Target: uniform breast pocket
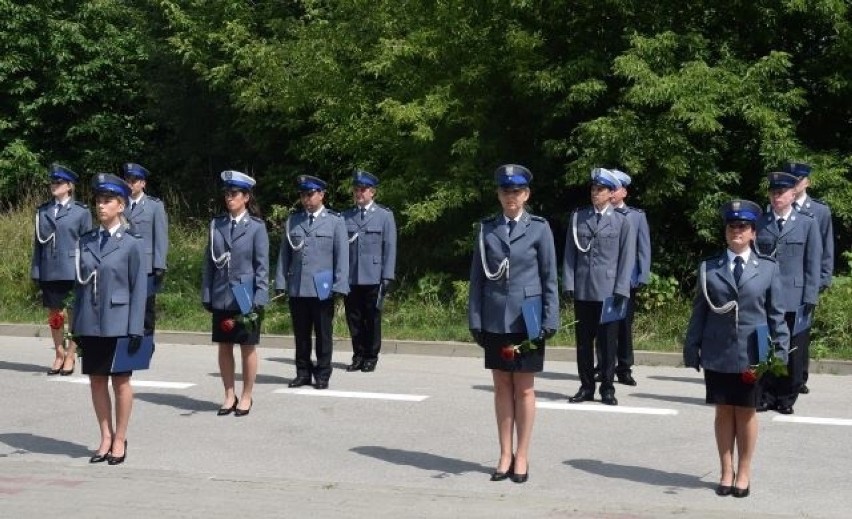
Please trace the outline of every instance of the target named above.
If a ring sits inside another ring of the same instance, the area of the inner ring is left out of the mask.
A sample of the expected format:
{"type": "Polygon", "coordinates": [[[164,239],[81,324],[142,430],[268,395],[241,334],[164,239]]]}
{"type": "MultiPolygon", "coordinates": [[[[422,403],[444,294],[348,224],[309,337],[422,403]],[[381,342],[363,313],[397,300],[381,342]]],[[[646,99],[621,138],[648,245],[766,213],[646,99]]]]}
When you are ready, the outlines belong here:
{"type": "Polygon", "coordinates": [[[367,228],[364,233],[364,239],[371,243],[376,243],[381,241],[381,228],[376,227],[372,228],[367,228]]]}
{"type": "Polygon", "coordinates": [[[789,257],[799,257],[804,255],[804,242],[797,240],[795,241],[791,240],[783,243],[783,255],[789,257]]]}
{"type": "Polygon", "coordinates": [[[601,243],[608,244],[612,244],[616,242],[618,238],[618,234],[614,231],[611,230],[599,233],[598,237],[601,243]]]}
{"type": "Polygon", "coordinates": [[[313,241],[315,246],[322,252],[332,252],[333,248],[333,236],[331,230],[322,230],[315,232],[313,241]]]}

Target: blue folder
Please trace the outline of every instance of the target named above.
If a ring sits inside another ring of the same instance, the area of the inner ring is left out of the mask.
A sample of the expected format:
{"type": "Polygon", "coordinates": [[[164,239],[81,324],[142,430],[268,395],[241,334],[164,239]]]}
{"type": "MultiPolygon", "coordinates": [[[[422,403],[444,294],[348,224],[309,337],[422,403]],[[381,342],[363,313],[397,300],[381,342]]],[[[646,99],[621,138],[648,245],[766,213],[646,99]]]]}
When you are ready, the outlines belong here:
{"type": "Polygon", "coordinates": [[[625,319],[627,313],[628,299],[623,297],[620,305],[615,305],[614,296],[609,296],[603,301],[600,319],[600,325],[625,319]]]}
{"type": "Polygon", "coordinates": [[[254,295],[253,284],[245,283],[241,283],[232,287],[232,292],[239,307],[241,314],[245,315],[250,313],[253,307],[253,297],[254,295]]]}
{"type": "Polygon", "coordinates": [[[770,338],[768,325],[764,324],[762,325],[758,325],[755,329],[755,333],[758,357],[758,362],[762,362],[767,359],[770,345],[770,338]]]}
{"type": "Polygon", "coordinates": [[[129,337],[121,337],[117,339],[115,353],[111,370],[113,373],[129,371],[149,369],[154,349],[154,344],[153,335],[143,335],[140,348],[132,354],[128,351],[130,339],[129,337]]]}
{"type": "Polygon", "coordinates": [[[333,272],[330,270],[324,270],[314,274],[313,278],[317,296],[321,300],[327,300],[331,295],[333,280],[333,272]]]}
{"type": "Polygon", "coordinates": [[[541,330],[542,300],[541,296],[534,296],[525,299],[522,304],[522,313],[527,332],[528,339],[532,340],[536,339],[540,336],[541,330]]]}
{"type": "Polygon", "coordinates": [[[812,313],[807,311],[806,305],[802,305],[797,308],[795,315],[795,320],[791,336],[797,336],[811,328],[812,320],[812,313]]]}

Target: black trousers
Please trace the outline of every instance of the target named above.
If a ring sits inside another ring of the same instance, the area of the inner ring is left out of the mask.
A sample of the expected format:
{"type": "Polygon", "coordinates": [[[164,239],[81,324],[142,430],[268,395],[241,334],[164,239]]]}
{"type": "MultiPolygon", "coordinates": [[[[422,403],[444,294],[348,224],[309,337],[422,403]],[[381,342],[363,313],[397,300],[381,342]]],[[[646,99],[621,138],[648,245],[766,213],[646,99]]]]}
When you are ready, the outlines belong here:
{"type": "MultiPolygon", "coordinates": [[[[626,302],[627,308],[625,319],[617,321],[617,338],[616,361],[615,371],[617,375],[631,374],[634,363],[633,342],[633,335],[632,331],[635,311],[635,299],[637,290],[631,288],[630,299],[626,302]]],[[[598,348],[597,352],[595,372],[600,372],[600,367],[602,364],[602,351],[598,348]]]]}
{"type": "Polygon", "coordinates": [[[380,285],[351,285],[349,294],[344,298],[345,309],[347,322],[351,337],[353,352],[352,361],[366,360],[376,361],[381,348],[381,312],[376,306],[380,285]]]}
{"type": "Polygon", "coordinates": [[[332,370],[331,363],[333,348],[332,328],[334,309],[334,299],[320,300],[314,297],[296,297],[288,299],[293,326],[295,342],[295,361],[297,378],[309,378],[313,376],[316,382],[328,382],[332,370]],[[311,362],[312,342],[312,337],[315,333],[316,340],[315,348],[316,354],[316,366],[311,362]]]}
{"type": "Polygon", "coordinates": [[[578,369],[582,390],[594,392],[596,385],[594,379],[594,373],[595,347],[601,357],[601,372],[602,380],[600,388],[600,394],[614,394],[614,388],[613,383],[617,342],[618,322],[600,324],[600,316],[603,302],[589,301],[574,301],[575,316],[578,322],[575,331],[578,369]]]}
{"type": "Polygon", "coordinates": [[[148,294],[146,300],[144,319],[143,327],[144,331],[144,335],[153,335],[155,329],[156,315],[155,311],[156,301],[156,291],[160,289],[159,284],[153,274],[148,274],[148,284],[149,288],[153,284],[155,291],[148,294]]]}
{"type": "MultiPolygon", "coordinates": [[[[803,383],[804,359],[804,347],[810,335],[806,332],[790,338],[790,352],[788,356],[787,368],[788,372],[787,376],[781,377],[776,377],[769,375],[762,377],[760,382],[761,398],[770,408],[781,406],[793,407],[798,397],[800,389],[803,383]]],[[[788,328],[791,334],[795,323],[795,312],[785,312],[785,318],[788,328]]]]}

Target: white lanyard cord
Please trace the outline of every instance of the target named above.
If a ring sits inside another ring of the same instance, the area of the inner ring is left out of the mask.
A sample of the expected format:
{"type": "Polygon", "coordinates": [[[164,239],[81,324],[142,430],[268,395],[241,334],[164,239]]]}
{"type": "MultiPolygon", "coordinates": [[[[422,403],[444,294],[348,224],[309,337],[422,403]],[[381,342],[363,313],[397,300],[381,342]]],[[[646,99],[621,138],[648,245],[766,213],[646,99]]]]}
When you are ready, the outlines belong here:
{"type": "Polygon", "coordinates": [[[493,273],[488,269],[485,252],[483,224],[480,224],[479,241],[480,254],[483,271],[487,279],[494,281],[498,280],[504,277],[507,279],[509,278],[509,257],[504,258],[498,266],[497,271],[493,273]]]}
{"type": "Polygon", "coordinates": [[[708,305],[713,312],[719,314],[723,314],[728,313],[732,310],[734,310],[735,316],[735,324],[738,328],[738,301],[730,301],[721,306],[716,306],[712,303],[707,290],[706,281],[706,262],[702,262],[700,268],[700,282],[704,297],[708,305]]]}
{"type": "Polygon", "coordinates": [[[580,252],[585,253],[589,251],[591,247],[594,240],[594,234],[591,238],[588,245],[584,248],[580,245],[577,233],[577,211],[575,211],[572,216],[572,229],[573,237],[575,245],[580,252]]]}
{"type": "Polygon", "coordinates": [[[225,251],[221,255],[217,257],[214,252],[214,236],[215,220],[211,220],[210,225],[210,248],[211,258],[213,262],[217,269],[221,269],[229,264],[230,259],[231,255],[230,251],[225,251]]]}
{"type": "Polygon", "coordinates": [[[97,285],[97,269],[93,269],[86,279],[82,279],[80,263],[80,256],[81,254],[78,239],[75,251],[75,265],[77,282],[83,285],[93,284],[93,296],[96,301],[97,299],[98,288],[97,285]]]}
{"type": "MultiPolygon", "coordinates": [[[[304,239],[300,244],[296,245],[293,242],[290,235],[290,219],[289,217],[285,223],[285,232],[286,238],[290,246],[293,251],[299,251],[304,247],[305,243],[304,239]]],[[[357,238],[357,233],[356,236],[357,238]]]]}
{"type": "Polygon", "coordinates": [[[39,243],[43,245],[52,240],[53,242],[53,246],[55,249],[55,231],[46,238],[42,238],[40,231],[40,217],[38,209],[35,214],[35,227],[36,237],[39,243]]]}
{"type": "Polygon", "coordinates": [[[350,244],[354,242],[359,237],[359,233],[357,232],[351,237],[350,237],[348,241],[350,244]]]}

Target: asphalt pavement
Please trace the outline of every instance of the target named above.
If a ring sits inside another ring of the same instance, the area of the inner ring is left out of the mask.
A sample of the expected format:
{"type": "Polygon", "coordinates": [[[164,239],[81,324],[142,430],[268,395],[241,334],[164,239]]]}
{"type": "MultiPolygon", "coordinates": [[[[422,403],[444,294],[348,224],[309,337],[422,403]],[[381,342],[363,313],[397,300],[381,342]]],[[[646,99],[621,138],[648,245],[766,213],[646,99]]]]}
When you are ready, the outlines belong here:
{"type": "MultiPolygon", "coordinates": [[[[762,413],[750,498],[716,497],[718,463],[713,433],[713,407],[705,404],[703,378],[695,371],[664,364],[635,366],[636,387],[617,385],[618,408],[594,403],[568,404],[566,399],[579,388],[575,365],[563,352],[549,351],[545,369],[535,380],[538,406],[527,484],[488,481],[498,457],[490,375],[474,352],[460,346],[429,351],[388,348],[374,373],[344,372],[349,356],[346,341],[337,342],[329,391],[285,388],[294,371],[289,339],[266,339],[259,350],[260,366],[253,408],[247,417],[215,416],[223,397],[214,347],[208,344],[175,344],[161,336],[151,369],[134,373],[134,409],[128,437],[127,462],[118,466],[87,463],[99,439],[85,376],[49,377],[44,374],[53,357],[47,338],[1,335],[0,380],[0,517],[230,517],[511,517],[649,518],[654,517],[849,517],[852,504],[849,490],[852,461],[852,405],[852,377],[825,373],[811,374],[811,394],[801,397],[792,416],[762,413]]],[[[833,372],[846,372],[842,362],[833,372]]]]}

